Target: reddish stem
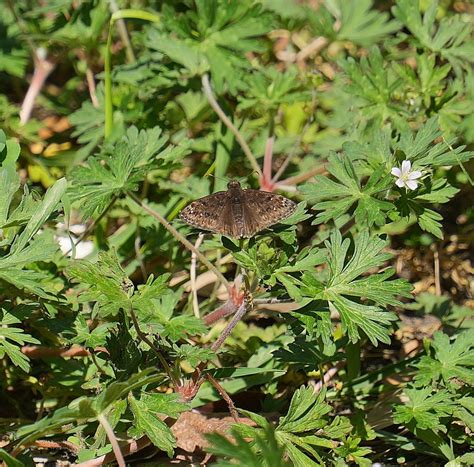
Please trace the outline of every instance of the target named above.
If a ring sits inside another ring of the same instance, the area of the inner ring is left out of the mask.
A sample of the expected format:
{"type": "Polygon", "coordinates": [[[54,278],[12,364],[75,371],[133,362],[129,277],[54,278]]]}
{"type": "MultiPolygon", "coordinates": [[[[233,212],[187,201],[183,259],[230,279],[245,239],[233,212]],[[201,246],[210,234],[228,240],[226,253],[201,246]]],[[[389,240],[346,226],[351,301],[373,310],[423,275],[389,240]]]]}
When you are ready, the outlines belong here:
{"type": "Polygon", "coordinates": [[[49,75],[55,67],[55,63],[48,60],[45,56],[45,49],[39,48],[34,53],[34,73],[29,87],[22,104],[20,112],[20,121],[21,125],[26,124],[30,118],[36,99],[49,75]]]}
{"type": "Polygon", "coordinates": [[[272,136],[267,139],[265,150],[263,169],[263,175],[260,179],[260,185],[262,190],[267,191],[273,191],[274,185],[271,178],[273,155],[273,149],[274,137],[272,136]]]}
{"type": "Polygon", "coordinates": [[[230,299],[221,306],[204,317],[204,323],[208,326],[223,318],[232,314],[237,310],[237,306],[230,299]]]}
{"type": "Polygon", "coordinates": [[[327,172],[326,167],[323,165],[317,166],[303,173],[280,181],[275,184],[276,186],[285,185],[295,185],[302,182],[307,180],[312,177],[319,174],[323,174],[327,172]]]}
{"type": "MultiPolygon", "coordinates": [[[[21,350],[23,354],[30,358],[36,358],[59,357],[65,358],[68,357],[81,357],[88,356],[91,354],[87,349],[80,346],[74,346],[70,348],[52,348],[40,346],[30,345],[24,345],[21,350]]],[[[107,352],[106,348],[98,347],[94,350],[99,351],[103,351],[107,352]]]]}

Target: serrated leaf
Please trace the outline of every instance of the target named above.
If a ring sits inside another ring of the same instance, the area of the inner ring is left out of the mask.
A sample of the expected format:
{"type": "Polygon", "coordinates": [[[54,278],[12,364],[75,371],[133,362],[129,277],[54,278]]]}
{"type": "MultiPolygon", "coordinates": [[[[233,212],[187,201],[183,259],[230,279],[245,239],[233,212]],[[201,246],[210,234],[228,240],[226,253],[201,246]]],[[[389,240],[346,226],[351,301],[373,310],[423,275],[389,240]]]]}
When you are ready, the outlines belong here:
{"type": "Polygon", "coordinates": [[[417,389],[413,388],[406,388],[405,393],[409,399],[405,405],[397,405],[394,414],[394,421],[397,423],[408,424],[413,421],[418,429],[423,430],[445,431],[446,427],[440,422],[440,418],[451,414],[454,408],[454,405],[450,394],[444,390],[439,390],[433,395],[431,387],[417,389]]]}
{"type": "Polygon", "coordinates": [[[82,299],[97,301],[100,305],[102,310],[102,314],[117,314],[121,308],[128,311],[131,303],[126,288],[129,280],[120,266],[114,251],[107,252],[100,252],[98,263],[92,263],[88,261],[76,261],[68,270],[69,275],[84,285],[88,285],[88,291],[82,294],[82,299]]]}
{"type": "Polygon", "coordinates": [[[170,354],[175,358],[187,361],[191,366],[196,367],[199,363],[209,361],[215,357],[215,353],[209,349],[200,347],[194,345],[188,344],[183,344],[179,346],[174,344],[173,347],[173,352],[170,354]]]}
{"type": "Polygon", "coordinates": [[[320,282],[313,272],[305,272],[301,278],[302,282],[299,291],[304,296],[316,300],[327,300],[330,310],[340,315],[343,328],[353,343],[361,338],[359,330],[363,331],[376,346],[378,340],[389,344],[389,324],[396,319],[396,315],[379,308],[390,304],[395,305],[400,303],[396,295],[410,297],[411,286],[403,279],[387,280],[394,273],[390,270],[380,273],[376,273],[364,278],[359,277],[369,270],[379,266],[391,256],[383,252],[386,242],[376,236],[372,236],[366,231],[359,234],[354,243],[354,251],[349,259],[348,255],[350,244],[350,239],[343,239],[339,231],[334,231],[326,244],[328,255],[329,276],[325,282],[320,282]],[[358,302],[349,297],[357,297],[365,300],[369,300],[377,306],[358,302]]]}
{"type": "Polygon", "coordinates": [[[187,152],[187,146],[183,143],[179,148],[172,145],[164,147],[169,138],[162,135],[161,129],[157,127],[140,131],[132,126],[120,139],[113,144],[105,145],[100,156],[89,157],[85,165],[77,167],[72,174],[72,185],[70,191],[71,201],[81,202],[81,208],[86,216],[90,216],[96,212],[102,212],[114,197],[118,197],[129,190],[135,190],[138,184],[152,167],[173,167],[187,152]]]}
{"type": "Polygon", "coordinates": [[[246,53],[261,51],[262,45],[256,38],[270,31],[270,19],[268,13],[263,12],[260,5],[219,0],[196,0],[195,5],[196,12],[190,9],[184,13],[176,10],[170,5],[165,6],[162,11],[163,20],[160,26],[150,32],[148,38],[148,46],[164,53],[171,59],[186,67],[187,74],[202,74],[209,69],[218,91],[223,88],[224,81],[235,90],[238,83],[237,70],[250,67],[248,61],[244,58],[246,53]]]}
{"type": "Polygon", "coordinates": [[[394,16],[405,25],[412,34],[410,40],[416,44],[439,54],[444,58],[448,60],[457,68],[465,67],[472,56],[474,52],[474,43],[470,33],[471,29],[469,23],[464,20],[461,15],[445,16],[436,25],[436,18],[438,2],[431,2],[422,17],[419,3],[408,0],[397,0],[396,5],[392,9],[394,16]]]}
{"type": "Polygon", "coordinates": [[[214,466],[225,467],[229,467],[233,465],[238,465],[252,467],[289,467],[290,464],[284,459],[284,452],[277,440],[276,433],[269,425],[264,428],[257,431],[253,431],[252,441],[248,443],[247,436],[251,433],[239,424],[231,429],[231,434],[233,442],[223,435],[216,433],[205,435],[210,444],[207,450],[217,456],[229,460],[219,460],[214,466]]]}
{"type": "Polygon", "coordinates": [[[16,325],[22,322],[6,310],[2,309],[0,312],[0,359],[7,355],[13,364],[19,367],[27,374],[30,370],[29,359],[21,351],[21,347],[26,343],[40,344],[41,342],[30,335],[25,333],[23,329],[11,325],[16,325]]]}
{"type": "Polygon", "coordinates": [[[432,345],[434,352],[433,356],[423,356],[416,365],[419,370],[415,376],[415,381],[422,385],[427,385],[437,381],[441,378],[446,384],[452,379],[458,379],[470,385],[474,385],[474,371],[471,366],[474,366],[474,330],[468,330],[460,333],[452,343],[447,335],[439,331],[434,334],[432,345]]]}
{"type": "Polygon", "coordinates": [[[176,445],[176,441],[170,429],[163,421],[150,411],[146,403],[145,403],[132,397],[129,400],[131,409],[134,416],[134,424],[137,429],[148,436],[148,437],[153,444],[167,453],[170,458],[173,454],[176,445]]]}
{"type": "Polygon", "coordinates": [[[325,390],[321,390],[317,395],[312,387],[301,387],[295,391],[293,396],[286,416],[280,418],[277,430],[280,431],[295,433],[301,433],[321,428],[326,423],[322,418],[332,410],[329,405],[324,402],[325,398],[325,390]]]}
{"type": "Polygon", "coordinates": [[[90,399],[91,405],[90,411],[95,414],[99,414],[103,413],[118,400],[122,399],[135,389],[143,387],[152,382],[156,382],[157,379],[154,368],[148,368],[130,376],[126,381],[115,381],[108,385],[104,391],[94,398],[90,399]]]}
{"type": "Polygon", "coordinates": [[[307,183],[302,186],[301,190],[307,200],[315,205],[315,209],[321,211],[316,217],[315,223],[320,224],[341,216],[355,206],[354,216],[357,222],[370,227],[372,224],[383,225],[388,211],[393,210],[393,205],[381,199],[383,193],[392,183],[384,168],[380,168],[374,172],[363,187],[361,181],[355,170],[353,163],[347,157],[339,156],[331,156],[327,167],[329,172],[337,181],[324,176],[315,177],[314,183],[307,183]]]}

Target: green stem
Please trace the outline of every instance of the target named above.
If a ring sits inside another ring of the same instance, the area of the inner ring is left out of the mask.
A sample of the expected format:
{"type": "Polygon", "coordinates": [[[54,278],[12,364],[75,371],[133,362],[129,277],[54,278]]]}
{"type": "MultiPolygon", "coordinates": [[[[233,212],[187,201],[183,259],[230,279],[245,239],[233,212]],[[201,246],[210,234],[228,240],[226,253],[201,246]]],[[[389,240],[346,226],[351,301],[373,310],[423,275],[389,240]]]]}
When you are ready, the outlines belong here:
{"type": "Polygon", "coordinates": [[[112,34],[113,22],[111,19],[109,26],[106,49],[104,62],[105,84],[105,138],[109,137],[112,131],[113,125],[113,114],[112,91],[111,64],[111,54],[112,34]]]}

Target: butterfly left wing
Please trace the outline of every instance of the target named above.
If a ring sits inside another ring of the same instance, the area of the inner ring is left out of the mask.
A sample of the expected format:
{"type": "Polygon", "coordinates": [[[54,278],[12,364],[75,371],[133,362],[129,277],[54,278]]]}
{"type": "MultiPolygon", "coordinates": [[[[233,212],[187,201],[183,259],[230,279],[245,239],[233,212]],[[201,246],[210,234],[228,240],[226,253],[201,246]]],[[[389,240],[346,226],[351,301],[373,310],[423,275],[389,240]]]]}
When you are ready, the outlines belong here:
{"type": "Polygon", "coordinates": [[[218,192],[199,199],[186,206],[179,214],[179,218],[186,223],[192,226],[200,229],[218,233],[226,233],[226,223],[223,218],[227,215],[230,210],[229,201],[227,192],[218,192]]]}
{"type": "Polygon", "coordinates": [[[291,200],[283,196],[273,193],[257,190],[248,189],[243,191],[243,209],[244,227],[242,236],[246,237],[250,237],[254,235],[258,232],[267,228],[287,218],[295,211],[297,204],[291,200]]]}

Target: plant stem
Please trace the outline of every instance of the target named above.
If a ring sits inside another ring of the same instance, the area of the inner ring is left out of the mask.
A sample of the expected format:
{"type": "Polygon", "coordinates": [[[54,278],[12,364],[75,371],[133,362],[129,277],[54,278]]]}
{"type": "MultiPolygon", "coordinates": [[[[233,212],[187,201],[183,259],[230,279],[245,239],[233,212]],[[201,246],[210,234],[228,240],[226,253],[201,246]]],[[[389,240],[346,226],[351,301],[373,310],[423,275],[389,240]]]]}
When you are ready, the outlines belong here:
{"type": "Polygon", "coordinates": [[[205,73],[202,77],[202,84],[204,93],[209,103],[221,120],[234,135],[253,168],[260,178],[262,176],[262,172],[256,160],[256,159],[245,140],[239,131],[225,114],[221,107],[219,105],[213,94],[208,75],[205,73]]]}
{"type": "Polygon", "coordinates": [[[237,310],[232,319],[223,331],[219,337],[214,343],[211,347],[211,349],[214,353],[218,350],[232,331],[233,329],[238,323],[245,313],[247,309],[247,304],[245,300],[237,310]]]}
{"type": "Polygon", "coordinates": [[[27,92],[21,106],[20,115],[20,124],[25,125],[30,118],[36,99],[49,75],[55,69],[55,64],[42,55],[46,53],[45,49],[40,48],[34,51],[34,70],[32,79],[27,92]]]}
{"type": "Polygon", "coordinates": [[[113,22],[111,19],[109,26],[106,47],[104,61],[104,74],[105,112],[105,119],[104,134],[105,138],[109,137],[112,131],[113,123],[113,114],[112,91],[111,62],[111,57],[112,53],[111,50],[112,38],[113,22]]]}
{"type": "MultiPolygon", "coordinates": [[[[118,31],[122,41],[125,46],[126,55],[128,63],[134,63],[136,60],[125,23],[125,21],[121,18],[116,20],[118,31]]],[[[112,13],[117,13],[119,10],[116,0],[109,0],[112,13]]]]}
{"type": "Polygon", "coordinates": [[[103,414],[98,414],[97,419],[104,429],[111,444],[119,467],[126,467],[126,465],[116,437],[111,426],[106,418],[103,414]]]}
{"type": "Polygon", "coordinates": [[[272,189],[271,183],[272,177],[271,173],[272,173],[273,149],[274,137],[270,136],[267,140],[265,150],[263,168],[263,179],[261,183],[262,188],[266,189],[267,188],[272,189]]]}
{"type": "Polygon", "coordinates": [[[304,181],[316,175],[325,173],[326,169],[324,165],[320,165],[322,166],[317,166],[305,172],[295,176],[286,179],[276,183],[276,186],[285,185],[295,185],[304,181]]]}
{"type": "MultiPolygon", "coordinates": [[[[200,319],[200,314],[198,298],[197,290],[196,285],[196,270],[197,262],[196,253],[192,252],[191,260],[190,275],[190,281],[192,297],[193,311],[196,318],[200,319]]],[[[203,233],[199,234],[194,246],[198,250],[204,238],[203,233]]]]}
{"type": "Polygon", "coordinates": [[[138,321],[132,306],[131,305],[129,309],[133,324],[137,333],[138,337],[150,347],[154,351],[168,376],[172,382],[176,390],[179,386],[179,381],[175,377],[171,369],[160,351],[147,337],[141,330],[139,326],[138,321]]]}
{"type": "Polygon", "coordinates": [[[127,195],[144,210],[156,219],[181,243],[188,249],[195,254],[204,265],[213,272],[222,284],[230,291],[231,287],[229,283],[219,270],[182,235],[160,214],[152,209],[132,192],[127,192],[127,195]]]}
{"type": "Polygon", "coordinates": [[[232,400],[228,393],[225,390],[217,381],[211,374],[207,373],[206,372],[205,377],[214,388],[216,389],[227,404],[231,415],[236,423],[239,423],[240,421],[238,417],[238,413],[232,400]]]}
{"type": "Polygon", "coordinates": [[[311,107],[311,115],[306,122],[297,140],[289,153],[273,177],[271,182],[275,183],[278,181],[288,166],[295,155],[303,140],[305,134],[314,121],[314,116],[313,118],[315,107],[315,93],[313,92],[311,107]]]}
{"type": "Polygon", "coordinates": [[[228,301],[224,303],[224,304],[208,314],[204,318],[204,323],[209,326],[219,320],[232,314],[236,312],[236,306],[230,298],[228,301]]]}
{"type": "Polygon", "coordinates": [[[86,78],[88,86],[90,96],[92,104],[95,109],[99,108],[99,103],[96,92],[96,87],[93,73],[89,65],[87,65],[86,72],[86,78]]]}

